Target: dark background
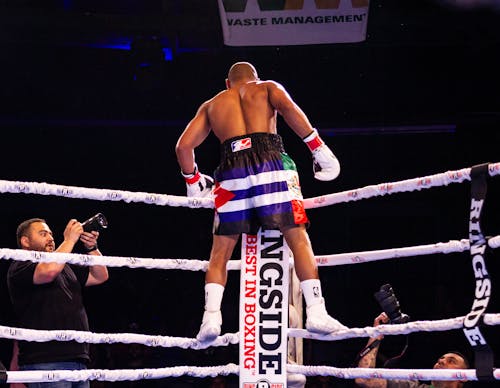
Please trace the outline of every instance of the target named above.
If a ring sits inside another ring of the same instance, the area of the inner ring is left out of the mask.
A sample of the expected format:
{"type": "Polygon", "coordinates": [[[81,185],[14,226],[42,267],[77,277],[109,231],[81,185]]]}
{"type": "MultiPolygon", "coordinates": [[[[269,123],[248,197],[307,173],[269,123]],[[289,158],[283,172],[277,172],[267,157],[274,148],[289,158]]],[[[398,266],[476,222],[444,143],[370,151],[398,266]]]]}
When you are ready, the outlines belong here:
{"type": "MultiPolygon", "coordinates": [[[[355,44],[265,47],[224,47],[216,1],[115,0],[0,1],[0,117],[2,158],[0,179],[181,195],[186,193],[174,154],[175,141],[200,104],[222,89],[229,65],[241,59],[253,62],[262,78],[282,82],[339,158],[343,172],[333,183],[313,180],[309,153],[300,140],[280,121],[285,146],[298,165],[304,198],[454,170],[488,162],[499,162],[500,10],[485,0],[480,7],[453,7],[444,1],[371,1],[366,41],[355,44]],[[163,60],[162,49],[171,59],[163,60]]],[[[15,229],[20,222],[31,217],[45,217],[59,241],[70,217],[83,221],[99,211],[105,214],[111,226],[100,237],[101,250],[105,255],[207,260],[210,251],[212,211],[27,195],[3,194],[1,201],[0,246],[15,248],[15,229]]],[[[399,194],[310,210],[310,235],[316,254],[330,254],[444,242],[468,237],[470,182],[416,192],[399,194]]],[[[349,327],[370,326],[380,309],[372,294],[383,284],[391,283],[404,311],[414,320],[434,320],[466,315],[472,304],[475,282],[468,252],[388,260],[360,265],[319,268],[329,312],[349,327]]],[[[133,332],[188,337],[196,335],[203,307],[203,272],[110,268],[110,281],[85,292],[92,332],[133,332]]],[[[237,363],[237,346],[200,351],[118,345],[93,345],[95,368],[129,368],[237,363]]],[[[470,349],[460,329],[441,333],[416,333],[409,335],[409,348],[400,368],[431,368],[438,356],[453,348],[470,354],[470,349]]],[[[304,364],[350,367],[366,338],[334,342],[304,341],[304,364]]],[[[491,177],[483,218],[483,229],[486,235],[500,235],[499,181],[491,177]]],[[[231,272],[223,304],[224,332],[237,332],[238,273],[231,272]]],[[[218,162],[218,144],[212,136],[198,149],[197,160],[202,172],[211,173],[218,162]]],[[[496,288],[499,271],[498,252],[492,250],[487,264],[494,285],[488,312],[497,313],[500,305],[496,288]]],[[[0,281],[1,324],[15,326],[5,282],[0,281]]],[[[404,344],[405,336],[385,338],[380,352],[387,357],[398,355],[404,344]]],[[[174,386],[174,380],[112,383],[125,386],[174,386]]],[[[486,335],[498,356],[500,351],[498,329],[485,328],[486,335]]],[[[211,380],[180,378],[177,386],[202,386],[211,380]]],[[[1,360],[7,365],[10,358],[10,341],[1,340],[1,360]]],[[[330,379],[329,386],[353,386],[351,381],[330,379]]],[[[8,262],[0,261],[0,274],[4,281],[8,262]]],[[[320,378],[308,378],[308,387],[318,386],[320,378]]]]}

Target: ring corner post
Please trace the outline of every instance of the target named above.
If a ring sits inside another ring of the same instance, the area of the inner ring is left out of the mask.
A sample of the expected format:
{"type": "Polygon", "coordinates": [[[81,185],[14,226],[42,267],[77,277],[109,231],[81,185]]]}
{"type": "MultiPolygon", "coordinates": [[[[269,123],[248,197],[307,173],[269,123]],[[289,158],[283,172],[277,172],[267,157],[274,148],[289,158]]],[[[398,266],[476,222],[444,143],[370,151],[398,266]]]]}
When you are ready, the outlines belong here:
{"type": "Polygon", "coordinates": [[[289,250],[283,235],[279,230],[271,229],[260,229],[257,235],[242,234],[241,253],[239,327],[240,338],[239,345],[239,352],[240,388],[286,388],[288,352],[288,326],[289,250]]]}

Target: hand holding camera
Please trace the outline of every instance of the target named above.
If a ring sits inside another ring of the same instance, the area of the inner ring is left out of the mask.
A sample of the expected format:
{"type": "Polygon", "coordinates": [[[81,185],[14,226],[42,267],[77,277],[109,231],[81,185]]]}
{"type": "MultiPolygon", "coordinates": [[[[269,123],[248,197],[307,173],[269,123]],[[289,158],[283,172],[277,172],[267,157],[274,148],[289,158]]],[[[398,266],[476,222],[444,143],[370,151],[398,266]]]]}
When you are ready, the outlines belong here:
{"type": "MultiPolygon", "coordinates": [[[[90,233],[94,231],[99,232],[107,228],[108,224],[106,217],[102,213],[98,213],[82,223],[83,231],[90,233]]],[[[85,252],[88,253],[98,250],[97,240],[97,236],[93,234],[93,238],[94,244],[88,241],[88,237],[81,235],[80,239],[84,245],[85,252]]]]}
{"type": "MultiPolygon", "coordinates": [[[[400,307],[399,303],[390,284],[386,284],[381,287],[379,291],[374,293],[374,297],[382,308],[383,312],[374,319],[374,327],[384,324],[390,323],[392,324],[403,323],[407,323],[410,318],[408,315],[402,313],[400,307]]],[[[358,365],[359,360],[365,356],[374,349],[378,347],[381,341],[384,337],[382,334],[378,336],[370,339],[367,346],[360,351],[357,356],[354,365],[358,365]]],[[[389,359],[385,362],[384,367],[386,367],[398,361],[405,353],[408,346],[408,341],[400,355],[389,359]]]]}

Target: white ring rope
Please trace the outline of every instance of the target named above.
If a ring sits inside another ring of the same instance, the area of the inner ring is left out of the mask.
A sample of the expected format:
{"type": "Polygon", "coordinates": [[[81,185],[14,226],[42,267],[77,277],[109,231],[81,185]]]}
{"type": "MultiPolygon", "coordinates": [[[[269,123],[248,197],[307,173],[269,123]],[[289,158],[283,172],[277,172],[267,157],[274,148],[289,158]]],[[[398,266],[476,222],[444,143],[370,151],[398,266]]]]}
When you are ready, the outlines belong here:
{"type": "MultiPolygon", "coordinates": [[[[446,243],[439,242],[439,243],[409,247],[385,249],[379,250],[355,252],[338,254],[315,256],[318,266],[332,266],[361,263],[381,260],[395,258],[412,257],[422,255],[427,255],[439,253],[447,254],[457,252],[462,252],[470,250],[470,245],[469,240],[464,239],[460,240],[451,240],[446,243]]],[[[500,245],[500,235],[488,240],[488,245],[492,248],[498,248],[500,245]]]]}
{"type": "Polygon", "coordinates": [[[214,208],[213,198],[191,198],[180,196],[141,192],[134,192],[118,190],[102,189],[59,185],[42,182],[27,182],[0,180],[0,193],[16,193],[46,195],[51,195],[70,198],[83,199],[87,199],[103,201],[123,201],[127,203],[136,202],[140,202],[164,206],[171,206],[176,207],[181,206],[193,208],[214,208]]]}
{"type": "Polygon", "coordinates": [[[209,344],[200,342],[193,338],[189,338],[139,334],[133,333],[95,333],[88,331],[66,330],[44,330],[28,329],[4,326],[0,326],[0,338],[34,341],[35,342],[62,341],[69,341],[73,340],[80,343],[91,343],[95,344],[108,343],[141,344],[146,346],[155,347],[177,347],[185,349],[203,349],[214,346],[216,347],[239,343],[239,333],[227,333],[218,337],[216,340],[209,344]]]}
{"type": "MultiPolygon", "coordinates": [[[[104,333],[94,333],[85,331],[67,330],[43,330],[27,329],[4,326],[0,326],[0,338],[46,342],[55,340],[60,341],[68,341],[73,340],[80,343],[91,343],[95,344],[110,343],[140,344],[153,347],[175,347],[195,349],[204,349],[210,346],[226,346],[239,343],[239,333],[227,333],[219,337],[211,344],[201,343],[194,339],[178,337],[158,336],[130,333],[120,333],[116,334],[104,333]]],[[[403,324],[381,325],[375,327],[353,328],[339,331],[334,334],[322,335],[309,332],[303,329],[288,329],[288,336],[329,341],[333,341],[352,338],[373,337],[380,335],[398,335],[419,332],[445,331],[453,329],[459,329],[463,327],[464,316],[448,319],[429,321],[415,321],[403,324]]],[[[484,314],[484,323],[491,326],[500,325],[500,313],[498,314],[484,314]]]]}
{"type": "MultiPolygon", "coordinates": [[[[0,259],[26,261],[67,263],[85,265],[105,265],[111,267],[122,267],[156,269],[171,269],[197,271],[206,271],[208,264],[207,260],[144,258],[109,256],[100,256],[70,253],[46,252],[30,251],[19,249],[0,248],[0,259]]],[[[446,243],[438,243],[408,247],[325,255],[318,255],[314,257],[319,266],[331,266],[362,263],[387,259],[409,257],[441,253],[445,254],[470,250],[470,244],[467,239],[451,240],[446,243]]],[[[228,262],[227,270],[241,270],[241,260],[233,259],[228,262]]],[[[500,247],[500,235],[488,239],[488,245],[494,249],[500,247]]]]}
{"type": "MultiPolygon", "coordinates": [[[[61,197],[107,201],[142,202],[148,204],[167,206],[184,206],[192,208],[213,208],[213,198],[191,198],[179,196],[141,192],[132,192],[128,191],[78,187],[74,186],[67,186],[45,183],[0,180],[0,193],[17,193],[61,196],[61,197]]],[[[312,198],[304,199],[304,205],[306,209],[327,206],[339,203],[354,201],[389,194],[426,189],[433,187],[447,185],[451,183],[460,183],[466,180],[470,180],[470,174],[471,168],[466,168],[458,170],[395,182],[383,183],[366,187],[312,198]]],[[[500,175],[500,162],[488,164],[489,176],[500,175]]]]}
{"type": "Polygon", "coordinates": [[[159,379],[169,377],[179,377],[184,375],[198,377],[213,377],[219,375],[239,374],[238,365],[232,363],[227,365],[206,367],[186,366],[163,368],[131,369],[101,370],[96,369],[76,370],[56,370],[16,371],[7,371],[7,383],[40,382],[67,380],[68,381],[82,381],[87,380],[110,381],[138,380],[149,379],[159,379]]]}
{"type": "Polygon", "coordinates": [[[496,248],[500,247],[500,236],[496,236],[489,239],[488,240],[488,245],[492,248],[496,248]]]}
{"type": "MultiPolygon", "coordinates": [[[[89,266],[94,265],[105,265],[111,267],[122,267],[156,269],[172,269],[196,271],[206,271],[209,261],[182,259],[163,259],[145,258],[89,255],[83,254],[51,252],[27,251],[28,250],[1,248],[0,253],[0,259],[11,259],[23,261],[46,262],[51,262],[77,264],[89,266]]],[[[229,262],[228,268],[235,269],[240,269],[240,263],[229,262]]]]}
{"type": "MultiPolygon", "coordinates": [[[[334,334],[323,335],[312,333],[303,329],[288,329],[289,336],[327,341],[334,341],[344,339],[364,337],[375,337],[381,335],[398,335],[407,334],[415,332],[423,332],[446,331],[454,329],[462,329],[465,317],[458,317],[440,320],[425,321],[415,321],[403,324],[380,325],[376,327],[354,328],[339,331],[334,334]]],[[[500,325],[500,313],[494,314],[484,314],[484,323],[491,326],[500,325]]]]}
{"type": "MultiPolygon", "coordinates": [[[[443,173],[422,177],[395,182],[383,183],[376,185],[367,186],[362,188],[305,199],[304,200],[304,205],[306,209],[328,206],[335,204],[348,202],[402,192],[419,191],[423,189],[440,186],[446,186],[452,183],[460,183],[471,179],[470,174],[471,168],[465,168],[460,170],[450,171],[443,173]]],[[[490,176],[500,175],[500,163],[488,164],[488,171],[490,176]]]]}
{"type": "MultiPolygon", "coordinates": [[[[475,369],[418,369],[414,370],[408,369],[393,369],[371,368],[339,368],[327,366],[306,366],[294,364],[287,364],[287,371],[294,373],[300,373],[309,376],[315,376],[319,375],[326,376],[332,376],[345,379],[364,378],[403,379],[401,380],[478,380],[475,369]]],[[[494,369],[494,376],[496,380],[500,379],[500,369],[494,369]]]]}
{"type": "MultiPolygon", "coordinates": [[[[44,183],[0,180],[0,193],[17,193],[47,195],[106,201],[140,202],[165,206],[184,206],[194,208],[213,208],[213,200],[209,198],[191,198],[160,194],[67,186],[44,183]]],[[[201,377],[235,374],[239,374],[239,368],[235,363],[222,366],[206,367],[186,366],[167,368],[127,370],[37,371],[8,371],[7,383],[68,380],[72,381],[93,380],[110,381],[152,379],[186,375],[201,377]]],[[[69,330],[36,330],[0,326],[0,337],[41,342],[55,340],[66,341],[73,340],[86,343],[137,343],[149,346],[178,347],[196,349],[209,347],[193,339],[125,333],[119,334],[102,334],[69,330]]],[[[64,262],[88,265],[100,264],[117,267],[172,269],[205,271],[209,262],[201,260],[137,258],[37,252],[1,248],[0,258],[41,262],[64,262]]],[[[390,194],[424,189],[470,180],[471,167],[459,170],[396,182],[385,183],[303,200],[306,208],[314,208],[390,194]]],[[[410,370],[363,368],[339,368],[323,366],[307,366],[287,364],[287,372],[301,373],[307,376],[326,375],[349,379],[358,377],[367,378],[441,380],[477,380],[476,370],[410,370]]],[[[317,335],[302,329],[288,329],[288,336],[324,340],[337,340],[350,338],[405,334],[418,331],[442,331],[462,328],[465,316],[437,321],[417,321],[404,324],[349,329],[328,335],[317,335]]],[[[453,240],[446,243],[440,243],[410,247],[320,256],[316,256],[317,265],[336,265],[360,263],[385,259],[440,253],[462,252],[470,249],[469,240],[453,240]]],[[[223,346],[239,343],[239,333],[228,333],[217,338],[210,346],[223,346]]],[[[500,325],[500,314],[484,314],[485,325],[500,325]]],[[[500,175],[500,163],[488,164],[489,176],[500,175]]],[[[500,236],[488,238],[488,245],[492,248],[500,248],[500,236]]],[[[229,260],[228,269],[240,269],[240,260],[229,260]]],[[[494,379],[500,379],[499,369],[494,369],[494,379]]]]}
{"type": "MultiPolygon", "coordinates": [[[[170,377],[177,377],[185,375],[200,377],[204,377],[220,375],[239,374],[238,366],[232,363],[223,366],[201,367],[186,366],[166,368],[148,369],[103,370],[95,369],[68,371],[70,370],[36,371],[8,371],[7,383],[13,383],[66,380],[71,381],[93,380],[104,381],[113,381],[155,379],[170,377]]],[[[340,368],[325,366],[306,366],[294,364],[287,364],[287,371],[293,373],[299,373],[309,376],[323,375],[346,379],[363,378],[374,378],[414,380],[478,380],[474,369],[422,369],[414,370],[370,368],[340,368]]],[[[494,369],[493,374],[495,379],[500,380],[500,369],[494,369]]]]}

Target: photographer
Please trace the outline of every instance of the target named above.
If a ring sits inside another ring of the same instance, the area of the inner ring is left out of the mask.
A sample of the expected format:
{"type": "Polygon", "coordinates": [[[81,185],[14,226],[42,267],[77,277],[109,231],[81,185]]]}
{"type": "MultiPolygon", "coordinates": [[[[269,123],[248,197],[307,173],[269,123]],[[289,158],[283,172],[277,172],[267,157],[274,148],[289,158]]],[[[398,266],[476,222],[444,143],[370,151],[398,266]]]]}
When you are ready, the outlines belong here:
{"type": "MultiPolygon", "coordinates": [[[[388,380],[376,378],[369,379],[363,378],[356,378],[355,383],[359,386],[365,388],[426,388],[430,387],[439,388],[462,388],[465,381],[432,381],[430,385],[421,383],[417,381],[403,380],[388,380]]],[[[433,369],[469,369],[469,364],[463,355],[457,352],[448,352],[440,357],[434,365],[433,369]]],[[[367,345],[365,349],[369,351],[361,357],[358,363],[358,367],[365,368],[374,368],[376,365],[376,360],[380,342],[383,338],[383,334],[375,338],[369,338],[367,345]]],[[[375,327],[381,324],[388,324],[390,320],[387,314],[384,312],[375,318],[373,326],[375,327]]]]}
{"type": "MultiPolygon", "coordinates": [[[[43,330],[71,330],[88,331],[89,327],[87,315],[82,298],[83,287],[101,284],[108,279],[107,267],[101,265],[85,266],[51,262],[13,261],[8,270],[7,279],[9,294],[20,327],[43,330]]],[[[100,224],[95,222],[87,222],[83,224],[74,219],[69,221],[63,233],[64,239],[57,249],[52,232],[44,219],[32,218],[21,223],[17,229],[17,243],[19,248],[33,251],[71,253],[78,241],[82,242],[85,252],[90,255],[102,255],[97,246],[100,224]]],[[[89,344],[71,341],[32,342],[19,340],[19,351],[18,362],[20,370],[69,370],[86,369],[89,361],[89,344]]],[[[27,383],[27,388],[46,387],[68,388],[72,387],[85,388],[89,387],[89,381],[78,382],[58,381],[42,383],[27,383]]]]}

